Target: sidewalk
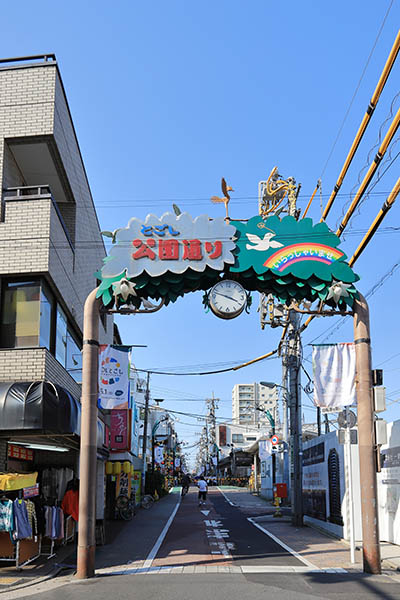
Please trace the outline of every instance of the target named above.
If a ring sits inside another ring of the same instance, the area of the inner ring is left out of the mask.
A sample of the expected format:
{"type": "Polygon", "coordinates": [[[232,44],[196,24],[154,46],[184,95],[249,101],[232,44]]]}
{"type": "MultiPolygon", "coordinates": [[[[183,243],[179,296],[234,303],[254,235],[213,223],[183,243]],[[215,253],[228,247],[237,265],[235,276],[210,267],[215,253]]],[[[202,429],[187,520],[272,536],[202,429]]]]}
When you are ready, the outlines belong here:
{"type": "MultiPolygon", "coordinates": [[[[106,544],[96,548],[96,573],[101,575],[102,571],[112,572],[123,571],[135,565],[142,566],[169,518],[177,502],[177,496],[180,492],[180,488],[174,488],[170,494],[154,504],[150,510],[139,509],[135,517],[130,522],[116,521],[107,521],[106,528],[106,544]]],[[[72,543],[58,549],[56,556],[48,561],[45,557],[40,557],[18,572],[13,565],[9,565],[5,562],[0,562],[0,599],[4,592],[8,592],[37,584],[65,573],[73,573],[76,568],[76,545],[72,543]]]]}
{"type": "MultiPolygon", "coordinates": [[[[221,486],[220,490],[228,501],[251,517],[253,522],[286,545],[303,558],[319,568],[342,568],[349,571],[362,571],[362,553],[360,549],[356,550],[355,556],[356,564],[351,564],[350,559],[350,550],[348,542],[336,539],[322,532],[307,525],[298,529],[292,525],[290,519],[290,508],[282,508],[283,518],[275,518],[271,515],[276,511],[269,501],[250,493],[247,489],[221,486]]],[[[381,542],[382,569],[400,570],[400,546],[385,542],[381,542]]]]}

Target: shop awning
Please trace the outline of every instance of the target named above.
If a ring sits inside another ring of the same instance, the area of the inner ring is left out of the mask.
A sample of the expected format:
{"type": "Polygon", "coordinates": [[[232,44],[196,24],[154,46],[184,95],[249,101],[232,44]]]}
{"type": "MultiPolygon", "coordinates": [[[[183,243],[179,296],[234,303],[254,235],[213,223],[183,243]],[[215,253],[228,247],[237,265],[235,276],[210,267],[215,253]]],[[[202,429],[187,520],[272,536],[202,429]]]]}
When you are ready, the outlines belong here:
{"type": "Polygon", "coordinates": [[[7,432],[12,435],[30,432],[36,434],[48,435],[55,434],[79,435],[80,429],[80,415],[81,409],[80,404],[65,388],[47,381],[37,381],[33,382],[16,382],[0,383],[0,434],[3,438],[7,432]]]}

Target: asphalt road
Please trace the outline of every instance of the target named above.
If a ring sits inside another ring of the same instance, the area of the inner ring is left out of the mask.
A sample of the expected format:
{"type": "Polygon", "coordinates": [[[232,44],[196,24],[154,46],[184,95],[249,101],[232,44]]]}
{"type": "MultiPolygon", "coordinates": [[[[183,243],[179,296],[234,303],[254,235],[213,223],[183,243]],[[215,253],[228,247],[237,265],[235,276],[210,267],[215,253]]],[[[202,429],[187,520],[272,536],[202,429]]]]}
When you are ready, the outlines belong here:
{"type": "MultiPolygon", "coordinates": [[[[78,581],[69,576],[58,578],[42,584],[40,590],[28,589],[22,595],[13,593],[0,594],[0,600],[13,600],[18,597],[33,600],[115,600],[129,599],[140,600],[206,600],[307,600],[311,599],[354,600],[366,600],[377,598],[384,600],[400,599],[400,576],[371,576],[355,573],[329,573],[321,571],[301,571],[306,568],[301,561],[251,524],[243,507],[231,506],[217,489],[211,489],[205,506],[197,506],[197,493],[193,490],[184,499],[151,565],[152,569],[165,568],[156,573],[143,569],[131,574],[102,575],[88,581],[78,581]],[[172,573],[165,569],[173,567],[180,573],[172,573]],[[253,572],[257,570],[269,569],[269,572],[253,572]]],[[[132,555],[128,544],[135,546],[137,554],[140,547],[140,539],[132,535],[131,541],[123,537],[128,555],[132,555]]],[[[111,546],[110,559],[112,564],[116,559],[111,546]]],[[[147,548],[143,553],[143,558],[147,557],[147,548]]],[[[118,544],[118,536],[112,544],[118,544]]]]}

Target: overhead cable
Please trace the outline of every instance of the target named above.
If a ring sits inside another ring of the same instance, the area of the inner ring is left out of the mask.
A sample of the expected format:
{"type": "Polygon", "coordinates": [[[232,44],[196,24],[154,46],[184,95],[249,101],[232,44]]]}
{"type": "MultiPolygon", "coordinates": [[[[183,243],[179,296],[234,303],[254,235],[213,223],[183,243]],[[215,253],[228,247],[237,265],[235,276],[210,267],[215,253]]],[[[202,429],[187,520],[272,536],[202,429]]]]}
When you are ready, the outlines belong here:
{"type": "MultiPolygon", "coordinates": [[[[340,173],[330,197],[322,215],[321,221],[325,220],[340,189],[346,174],[357,150],[375,109],[395,61],[398,55],[400,47],[400,30],[399,30],[374,92],[352,144],[340,173]]],[[[388,10],[391,8],[392,2],[388,10]]],[[[381,33],[379,31],[378,38],[381,33]]],[[[363,76],[365,72],[364,68],[363,76]]],[[[383,26],[382,23],[381,31],[383,26]]]]}

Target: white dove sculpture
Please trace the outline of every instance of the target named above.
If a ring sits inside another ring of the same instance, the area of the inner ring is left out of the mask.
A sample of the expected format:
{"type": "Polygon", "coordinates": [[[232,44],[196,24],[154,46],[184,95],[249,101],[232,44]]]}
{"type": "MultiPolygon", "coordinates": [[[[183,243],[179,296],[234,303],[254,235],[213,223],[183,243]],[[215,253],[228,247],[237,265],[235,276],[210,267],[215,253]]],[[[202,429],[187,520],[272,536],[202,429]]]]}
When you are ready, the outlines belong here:
{"type": "Polygon", "coordinates": [[[251,243],[256,245],[246,244],[246,249],[252,250],[263,251],[269,250],[271,248],[276,248],[283,247],[283,244],[279,242],[271,239],[277,234],[273,233],[266,233],[263,239],[254,234],[247,233],[246,235],[248,239],[251,243]]]}

